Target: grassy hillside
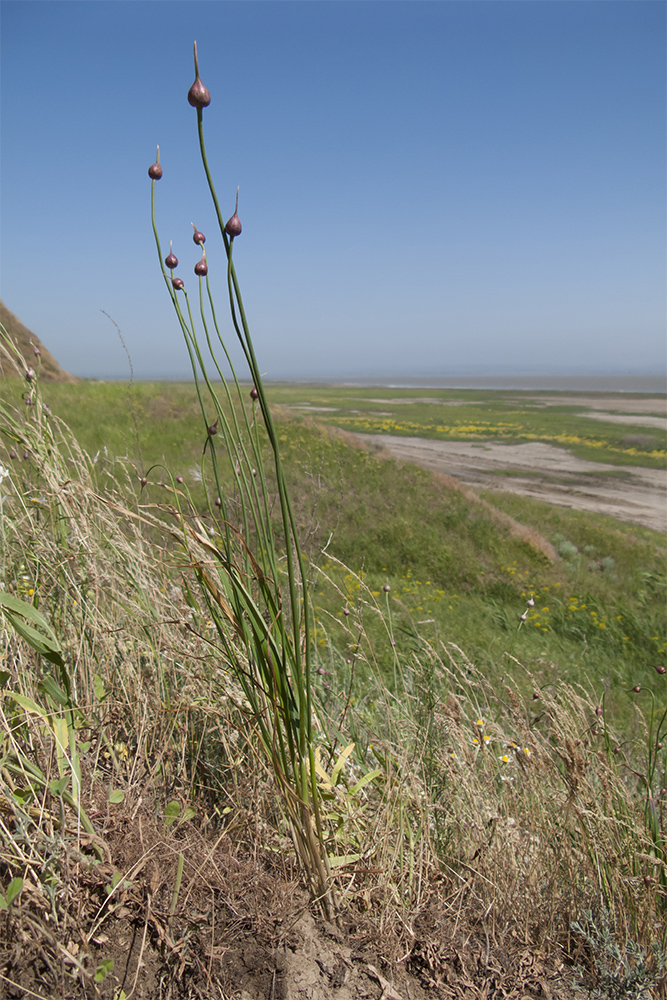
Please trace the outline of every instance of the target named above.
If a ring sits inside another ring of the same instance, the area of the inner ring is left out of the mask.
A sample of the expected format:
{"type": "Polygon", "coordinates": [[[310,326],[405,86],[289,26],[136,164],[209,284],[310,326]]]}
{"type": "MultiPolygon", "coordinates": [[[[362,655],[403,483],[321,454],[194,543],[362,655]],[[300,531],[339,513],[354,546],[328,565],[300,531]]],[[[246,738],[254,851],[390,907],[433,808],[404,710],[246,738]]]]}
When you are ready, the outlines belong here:
{"type": "MultiPolygon", "coordinates": [[[[655,687],[654,665],[666,664],[665,538],[662,534],[598,515],[567,510],[496,491],[484,495],[484,504],[448,480],[411,465],[380,458],[342,435],[292,411],[280,421],[279,433],[301,535],[309,556],[323,571],[316,579],[316,603],[323,620],[344,622],[344,604],[356,601],[361,583],[346,573],[361,574],[372,598],[384,605],[387,584],[399,651],[404,640],[409,651],[415,629],[431,641],[456,641],[483,667],[503,673],[508,649],[535,677],[521,683],[542,686],[559,677],[592,685],[619,712],[631,711],[627,691],[638,683],[655,687]],[[519,621],[530,598],[536,601],[524,624],[519,621]]],[[[184,476],[195,503],[205,509],[200,464],[202,443],[201,422],[193,387],[186,384],[85,383],[47,387],[44,392],[54,411],[68,423],[83,446],[102,463],[105,456],[127,455],[138,476],[149,475],[145,495],[157,501],[166,470],[184,476]]],[[[378,660],[393,678],[393,653],[385,650],[378,660]]],[[[342,649],[348,638],[329,627],[326,634],[342,649]]],[[[489,407],[506,406],[486,392],[489,407]]],[[[544,416],[538,409],[534,415],[538,427],[544,416]]],[[[275,392],[285,402],[286,389],[275,392]]]]}
{"type": "MultiPolygon", "coordinates": [[[[267,583],[255,528],[244,520],[232,462],[197,413],[192,387],[139,384],[34,385],[26,408],[23,383],[4,383],[0,410],[0,605],[3,611],[0,633],[0,978],[12,991],[65,997],[194,996],[270,995],[272,984],[309,981],[331,996],[334,952],[348,958],[345,989],[357,1000],[391,975],[399,996],[536,996],[603,1000],[665,992],[667,869],[665,850],[665,538],[659,533],[494,492],[480,498],[444,478],[356,447],[345,433],[285,414],[276,426],[299,534],[309,557],[314,619],[311,685],[313,792],[336,926],[304,924],[306,874],[289,804],[301,789],[284,792],[279,723],[301,725],[295,700],[277,687],[286,675],[274,635],[293,607],[291,596],[258,612],[255,601],[267,583]],[[220,518],[208,455],[214,447],[229,521],[220,518]],[[250,702],[246,680],[261,656],[269,669],[250,702]],[[299,965],[291,978],[274,956],[284,953],[299,965]]],[[[265,464],[266,497],[278,540],[272,593],[288,595],[274,472],[265,464]]],[[[235,412],[245,411],[260,454],[267,441],[245,390],[235,412]]]]}

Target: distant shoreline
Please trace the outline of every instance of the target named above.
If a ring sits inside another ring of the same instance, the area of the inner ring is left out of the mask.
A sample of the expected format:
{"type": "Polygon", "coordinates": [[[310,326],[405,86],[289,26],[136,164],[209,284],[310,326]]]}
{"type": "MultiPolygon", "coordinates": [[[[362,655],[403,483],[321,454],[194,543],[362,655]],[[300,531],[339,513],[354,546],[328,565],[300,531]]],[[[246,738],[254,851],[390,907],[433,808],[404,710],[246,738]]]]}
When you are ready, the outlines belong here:
{"type": "MultiPolygon", "coordinates": [[[[463,389],[478,390],[589,393],[610,393],[667,395],[667,375],[507,375],[427,377],[313,376],[309,377],[271,377],[269,373],[264,379],[266,384],[295,385],[327,385],[346,388],[363,387],[382,387],[390,389],[463,389]]],[[[135,374],[134,380],[138,382],[161,382],[188,383],[193,380],[185,376],[162,377],[153,375],[135,374]]],[[[125,382],[130,380],[127,374],[115,376],[79,376],[90,381],[111,382],[125,382]]]]}

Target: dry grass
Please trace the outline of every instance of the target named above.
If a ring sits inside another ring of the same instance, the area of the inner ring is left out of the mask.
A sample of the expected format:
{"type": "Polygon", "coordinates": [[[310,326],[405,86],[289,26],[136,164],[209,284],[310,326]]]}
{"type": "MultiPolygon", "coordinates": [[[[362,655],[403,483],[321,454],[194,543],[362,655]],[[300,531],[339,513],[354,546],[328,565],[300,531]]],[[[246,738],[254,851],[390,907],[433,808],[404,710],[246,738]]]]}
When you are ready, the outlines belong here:
{"type": "MultiPolygon", "coordinates": [[[[38,394],[26,415],[5,411],[3,464],[11,467],[0,509],[3,589],[41,609],[58,636],[73,694],[75,721],[64,745],[58,741],[66,711],[49,688],[52,666],[4,622],[0,637],[3,661],[0,726],[0,889],[21,878],[21,891],[0,913],[0,973],[7,996],[231,996],[236,974],[225,962],[244,934],[274,950],[308,905],[274,783],[262,764],[251,718],[190,587],[186,552],[164,528],[166,512],[143,503],[131,469],[89,459],[63,425],[40,408],[38,394]],[[74,759],[80,759],[80,792],[74,796],[74,759]]],[[[665,943],[666,894],[664,769],[653,777],[658,835],[646,825],[646,752],[656,734],[638,709],[632,733],[614,733],[594,693],[559,684],[526,706],[511,678],[523,668],[510,660],[503,690],[493,689],[457,646],[430,647],[419,640],[411,662],[400,664],[401,687],[392,695],[373,671],[373,650],[366,640],[363,615],[384,615],[372,595],[364,590],[347,627],[373,680],[360,692],[346,664],[317,698],[331,858],[337,859],[334,881],[350,969],[357,949],[372,948],[385,968],[412,977],[412,990],[435,988],[443,996],[574,996],[572,964],[582,965],[586,987],[601,996],[650,996],[648,983],[658,984],[665,943]]],[[[267,996],[272,980],[258,967],[250,994],[267,996]]]]}

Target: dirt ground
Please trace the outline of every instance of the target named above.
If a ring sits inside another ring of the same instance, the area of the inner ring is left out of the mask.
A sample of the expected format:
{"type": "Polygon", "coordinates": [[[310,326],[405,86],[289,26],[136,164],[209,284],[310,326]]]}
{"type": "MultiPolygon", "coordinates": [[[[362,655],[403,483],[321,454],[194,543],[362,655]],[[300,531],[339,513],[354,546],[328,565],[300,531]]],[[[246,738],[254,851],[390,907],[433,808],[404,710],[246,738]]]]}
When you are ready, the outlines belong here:
{"type": "Polygon", "coordinates": [[[476,489],[511,491],[565,507],[610,515],[625,521],[667,532],[667,470],[617,466],[580,459],[563,449],[539,441],[516,445],[490,442],[461,442],[383,435],[357,434],[367,447],[384,449],[394,457],[454,477],[476,489]]]}

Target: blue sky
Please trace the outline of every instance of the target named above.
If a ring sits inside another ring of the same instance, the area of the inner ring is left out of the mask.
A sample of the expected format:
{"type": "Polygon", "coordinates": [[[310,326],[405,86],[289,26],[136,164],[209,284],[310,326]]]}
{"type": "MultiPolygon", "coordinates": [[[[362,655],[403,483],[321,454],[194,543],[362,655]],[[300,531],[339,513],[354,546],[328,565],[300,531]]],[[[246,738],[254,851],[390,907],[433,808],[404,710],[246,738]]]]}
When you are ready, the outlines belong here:
{"type": "Polygon", "coordinates": [[[243,232],[235,244],[236,264],[260,363],[270,377],[428,376],[491,372],[657,372],[665,369],[665,5],[659,0],[399,0],[366,2],[178,0],[2,0],[2,20],[0,296],[70,372],[106,378],[128,375],[126,356],[104,309],[121,327],[138,378],[187,376],[186,352],[159,272],[150,224],[149,166],[160,143],[165,177],[156,186],[158,225],[164,246],[172,239],[188,289],[196,291],[191,221],[206,233],[211,276],[222,312],[226,294],[223,257],[198,155],[195,113],[185,98],[193,79],[192,42],[198,40],[201,75],[213,98],[204,116],[208,153],[224,209],[231,216],[238,184],[243,232]]]}

